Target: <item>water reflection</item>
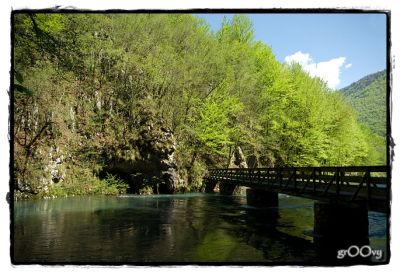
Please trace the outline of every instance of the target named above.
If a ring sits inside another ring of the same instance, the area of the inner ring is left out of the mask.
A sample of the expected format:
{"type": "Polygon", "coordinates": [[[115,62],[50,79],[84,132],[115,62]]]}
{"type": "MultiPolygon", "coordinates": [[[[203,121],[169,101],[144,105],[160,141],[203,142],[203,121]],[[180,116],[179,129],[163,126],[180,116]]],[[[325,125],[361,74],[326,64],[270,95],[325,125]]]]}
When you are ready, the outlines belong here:
{"type": "MultiPolygon", "coordinates": [[[[190,194],[185,195],[141,197],[137,196],[128,196],[124,198],[110,197],[72,198],[19,202],[15,203],[14,256],[16,262],[48,263],[53,262],[63,263],[92,262],[96,263],[107,262],[135,263],[142,262],[174,263],[187,262],[191,263],[204,262],[275,262],[288,264],[317,263],[322,261],[321,251],[313,242],[313,238],[305,232],[313,227],[312,201],[281,197],[280,208],[258,209],[247,206],[245,197],[231,197],[208,194],[190,194]]],[[[384,220],[376,215],[375,220],[376,229],[380,229],[379,223],[384,220]]]]}
{"type": "Polygon", "coordinates": [[[312,238],[305,236],[302,231],[300,237],[293,236],[289,233],[282,232],[281,229],[286,230],[291,228],[293,234],[299,233],[295,224],[297,224],[289,221],[290,217],[287,218],[286,211],[279,208],[260,209],[248,206],[243,206],[244,212],[240,217],[229,215],[223,215],[224,221],[231,223],[233,228],[230,230],[232,237],[240,238],[246,244],[262,251],[265,261],[292,263],[312,263],[318,261],[318,254],[312,242],[312,238]]]}

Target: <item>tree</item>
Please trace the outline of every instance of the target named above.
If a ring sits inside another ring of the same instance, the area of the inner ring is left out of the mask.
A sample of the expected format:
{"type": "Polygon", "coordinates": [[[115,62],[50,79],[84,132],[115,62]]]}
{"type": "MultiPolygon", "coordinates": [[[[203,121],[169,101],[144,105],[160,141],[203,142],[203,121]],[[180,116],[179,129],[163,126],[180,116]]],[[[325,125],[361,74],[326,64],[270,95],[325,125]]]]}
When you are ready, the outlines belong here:
{"type": "Polygon", "coordinates": [[[224,19],[220,29],[214,34],[205,22],[189,14],[56,14],[15,13],[14,18],[15,48],[14,55],[14,145],[16,188],[23,191],[29,188],[32,193],[42,192],[54,183],[59,183],[66,192],[89,193],[99,186],[108,167],[119,160],[133,162],[146,157],[139,152],[157,146],[162,130],[174,135],[176,168],[186,183],[186,189],[199,190],[203,176],[209,167],[226,167],[231,151],[240,146],[245,156],[256,158],[258,167],[289,166],[375,164],[383,161],[384,145],[381,139],[359,124],[354,111],[341,95],[332,92],[321,79],[310,77],[299,65],[280,64],[269,46],[254,40],[254,30],[250,19],[243,15],[234,15],[230,20],[224,19]]]}

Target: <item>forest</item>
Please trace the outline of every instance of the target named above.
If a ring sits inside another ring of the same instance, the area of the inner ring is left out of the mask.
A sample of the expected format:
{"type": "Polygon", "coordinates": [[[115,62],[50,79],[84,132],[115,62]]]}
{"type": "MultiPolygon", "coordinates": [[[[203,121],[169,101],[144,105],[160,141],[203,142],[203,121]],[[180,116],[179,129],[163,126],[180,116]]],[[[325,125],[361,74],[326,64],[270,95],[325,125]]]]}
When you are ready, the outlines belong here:
{"type": "Polygon", "coordinates": [[[213,32],[205,21],[190,14],[137,14],[31,13],[13,13],[12,127],[11,125],[14,198],[37,198],[86,194],[106,194],[135,193],[144,194],[201,191],[204,187],[202,179],[209,168],[238,166],[237,158],[244,157],[249,167],[380,165],[386,164],[384,140],[358,121],[356,112],[340,91],[331,90],[320,78],[311,77],[297,64],[284,64],[279,62],[268,45],[255,40],[252,21],[244,15],[235,15],[230,19],[225,19],[218,31],[213,32]]]}
{"type": "Polygon", "coordinates": [[[387,80],[386,76],[387,70],[368,75],[347,87],[340,90],[357,112],[359,121],[367,126],[375,133],[380,136],[385,137],[386,135],[386,86],[387,80]]]}

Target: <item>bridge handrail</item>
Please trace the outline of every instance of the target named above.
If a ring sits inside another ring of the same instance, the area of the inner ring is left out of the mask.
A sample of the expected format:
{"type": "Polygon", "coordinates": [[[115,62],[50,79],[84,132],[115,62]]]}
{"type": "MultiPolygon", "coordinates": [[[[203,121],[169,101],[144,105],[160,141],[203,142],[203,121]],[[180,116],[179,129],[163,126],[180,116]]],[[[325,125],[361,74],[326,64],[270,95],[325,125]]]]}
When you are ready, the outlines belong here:
{"type": "Polygon", "coordinates": [[[301,171],[312,171],[315,169],[321,169],[322,171],[333,172],[337,171],[338,167],[341,171],[348,172],[364,172],[368,169],[371,172],[387,172],[389,167],[390,166],[379,165],[375,165],[377,166],[332,166],[324,167],[326,166],[306,167],[284,167],[262,168],[215,168],[209,169],[209,171],[220,170],[235,170],[246,171],[253,170],[268,171],[279,170],[284,171],[291,170],[295,169],[301,171]]]}
{"type": "Polygon", "coordinates": [[[230,183],[251,186],[265,187],[280,191],[301,194],[311,194],[317,197],[344,198],[351,201],[360,200],[365,200],[369,202],[388,200],[388,183],[390,171],[390,166],[346,166],[322,167],[288,167],[266,168],[232,168],[210,169],[208,175],[205,176],[206,181],[218,181],[224,183],[230,183]]]}

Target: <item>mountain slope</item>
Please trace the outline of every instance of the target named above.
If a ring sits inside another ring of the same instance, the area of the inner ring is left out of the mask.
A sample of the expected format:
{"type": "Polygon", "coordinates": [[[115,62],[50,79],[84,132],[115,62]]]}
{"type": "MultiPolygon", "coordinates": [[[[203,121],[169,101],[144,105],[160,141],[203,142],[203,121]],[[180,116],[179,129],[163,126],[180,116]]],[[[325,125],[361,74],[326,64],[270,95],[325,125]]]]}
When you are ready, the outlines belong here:
{"type": "Polygon", "coordinates": [[[340,90],[357,112],[359,121],[363,123],[379,136],[386,136],[386,70],[382,71],[368,75],[356,82],[340,90]]]}

